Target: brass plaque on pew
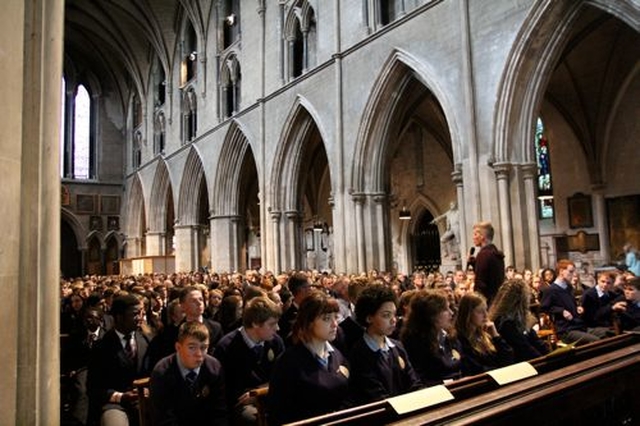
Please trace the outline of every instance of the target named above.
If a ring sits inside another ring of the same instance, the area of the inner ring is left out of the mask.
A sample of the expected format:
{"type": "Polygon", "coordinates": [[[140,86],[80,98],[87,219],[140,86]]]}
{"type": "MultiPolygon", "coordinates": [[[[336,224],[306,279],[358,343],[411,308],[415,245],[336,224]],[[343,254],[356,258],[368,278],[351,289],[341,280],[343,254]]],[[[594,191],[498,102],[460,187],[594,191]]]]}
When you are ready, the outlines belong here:
{"type": "Polygon", "coordinates": [[[493,378],[496,382],[500,386],[515,382],[538,374],[537,370],[528,362],[522,362],[490,371],[486,373],[493,378]]]}
{"type": "Polygon", "coordinates": [[[399,416],[400,415],[420,409],[436,405],[443,402],[449,401],[455,399],[452,393],[443,385],[437,385],[387,399],[387,401],[399,416]]]}

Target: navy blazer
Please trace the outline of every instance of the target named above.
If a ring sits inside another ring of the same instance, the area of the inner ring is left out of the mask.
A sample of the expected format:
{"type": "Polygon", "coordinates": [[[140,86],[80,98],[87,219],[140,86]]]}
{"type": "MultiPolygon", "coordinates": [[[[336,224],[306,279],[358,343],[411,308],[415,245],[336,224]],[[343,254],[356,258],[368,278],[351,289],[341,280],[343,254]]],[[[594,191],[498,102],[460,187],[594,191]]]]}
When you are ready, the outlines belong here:
{"type": "Polygon", "coordinates": [[[279,425],[316,416],[338,410],[345,407],[348,394],[348,385],[349,367],[347,361],[338,349],[334,349],[329,358],[328,367],[322,366],[311,351],[301,343],[297,343],[287,349],[277,361],[271,378],[267,400],[268,406],[269,422],[274,425],[279,425]]]}
{"type": "Polygon", "coordinates": [[[111,328],[94,346],[89,364],[87,385],[92,415],[97,416],[101,408],[109,403],[110,399],[114,392],[125,392],[133,389],[133,381],[138,378],[147,377],[150,371],[147,354],[149,339],[139,331],[135,332],[136,349],[137,355],[135,360],[131,360],[125,352],[120,339],[115,330],[111,328]]]}
{"type": "Polygon", "coordinates": [[[419,389],[421,384],[413,368],[406,352],[399,341],[391,340],[396,346],[390,348],[387,354],[380,350],[374,352],[367,344],[363,336],[356,341],[350,354],[351,373],[350,378],[350,392],[352,402],[356,404],[365,404],[419,389]]]}
{"type": "Polygon", "coordinates": [[[280,335],[275,335],[273,339],[264,342],[260,357],[246,344],[239,328],[222,337],[215,349],[214,357],[219,360],[225,370],[226,384],[226,389],[229,407],[234,406],[241,395],[247,391],[268,383],[276,360],[284,351],[284,344],[280,335]]]}
{"type": "Polygon", "coordinates": [[[196,379],[194,390],[190,389],[180,371],[177,361],[177,355],[173,354],[159,361],[152,372],[150,382],[150,397],[153,426],[228,425],[227,408],[224,387],[224,376],[219,361],[207,354],[196,379]]]}
{"type": "Polygon", "coordinates": [[[586,327],[584,323],[577,313],[577,306],[571,285],[567,285],[566,289],[561,288],[558,284],[553,283],[544,292],[542,296],[541,306],[541,310],[550,314],[554,322],[557,333],[561,338],[566,332],[574,330],[586,331],[586,327]],[[572,320],[567,320],[563,314],[564,309],[572,314],[572,320]]]}
{"type": "Polygon", "coordinates": [[[597,288],[593,286],[584,292],[581,299],[581,305],[583,308],[582,318],[587,327],[610,327],[613,325],[612,316],[611,302],[613,298],[611,292],[605,292],[602,297],[598,297],[597,288]]]}
{"type": "Polygon", "coordinates": [[[501,336],[509,345],[513,349],[515,362],[525,361],[542,356],[549,352],[544,342],[539,339],[534,329],[532,329],[521,332],[518,328],[514,320],[508,319],[504,320],[497,318],[495,322],[497,330],[501,336]]]}
{"type": "Polygon", "coordinates": [[[412,365],[415,371],[423,385],[431,386],[443,383],[444,380],[453,379],[457,379],[461,377],[461,363],[462,349],[458,340],[449,336],[443,340],[443,344],[439,346],[437,353],[432,353],[429,342],[420,336],[404,336],[402,342],[408,355],[412,365]]]}

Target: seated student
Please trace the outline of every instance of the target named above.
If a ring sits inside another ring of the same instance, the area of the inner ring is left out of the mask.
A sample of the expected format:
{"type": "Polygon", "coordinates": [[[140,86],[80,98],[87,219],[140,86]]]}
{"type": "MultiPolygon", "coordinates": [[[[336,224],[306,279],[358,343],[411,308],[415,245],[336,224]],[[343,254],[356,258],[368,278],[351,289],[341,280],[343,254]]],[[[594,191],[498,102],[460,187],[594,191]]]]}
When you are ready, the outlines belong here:
{"type": "Polygon", "coordinates": [[[269,386],[268,407],[269,420],[271,424],[278,425],[308,418],[338,410],[344,407],[348,394],[348,380],[349,374],[348,363],[345,357],[329,343],[335,339],[338,327],[337,316],[339,309],[338,302],[321,291],[313,291],[301,302],[292,331],[294,342],[280,357],[276,362],[269,386]]]}
{"type": "Polygon", "coordinates": [[[614,277],[609,271],[601,271],[597,276],[597,281],[595,286],[588,289],[583,293],[580,304],[583,310],[582,314],[582,318],[587,327],[592,328],[600,327],[609,328],[613,327],[612,309],[611,309],[614,296],[611,291],[613,285],[614,277]]]}
{"type": "Polygon", "coordinates": [[[563,342],[568,343],[584,344],[596,341],[606,336],[606,332],[599,332],[603,329],[588,329],[580,317],[583,309],[577,306],[571,284],[573,276],[576,272],[575,264],[571,260],[561,259],[557,265],[558,273],[554,282],[542,294],[541,311],[550,314],[554,322],[558,336],[563,342]]]}
{"type": "Polygon", "coordinates": [[[438,384],[461,377],[461,349],[459,341],[450,333],[453,328],[453,313],[449,305],[447,296],[442,292],[435,290],[420,290],[413,295],[409,306],[409,314],[401,332],[401,340],[409,356],[410,361],[422,384],[429,386],[438,384]]]}
{"type": "Polygon", "coordinates": [[[366,332],[355,343],[350,354],[351,373],[350,378],[350,393],[355,404],[363,404],[383,399],[418,389],[420,384],[406,353],[400,342],[389,338],[396,325],[396,298],[393,290],[383,284],[373,284],[361,292],[356,304],[355,311],[358,322],[366,325],[366,332]]]}
{"type": "Polygon", "coordinates": [[[134,294],[125,294],[115,298],[111,308],[111,312],[114,318],[114,328],[105,333],[104,337],[96,343],[92,350],[89,362],[87,384],[90,407],[89,421],[99,421],[103,425],[137,424],[138,414],[137,406],[138,396],[137,391],[133,385],[133,380],[148,376],[150,369],[148,363],[147,350],[149,342],[147,337],[139,331],[143,318],[143,309],[140,301],[134,294]]]}
{"type": "Polygon", "coordinates": [[[489,318],[495,323],[497,331],[513,350],[515,362],[524,361],[542,356],[548,353],[547,347],[538,337],[536,331],[532,328],[537,322],[530,310],[530,287],[525,281],[518,279],[507,281],[500,287],[489,312],[489,318]]]}
{"type": "Polygon", "coordinates": [[[199,424],[228,425],[227,409],[222,368],[218,360],[207,354],[209,335],[207,327],[199,322],[185,322],[180,327],[177,341],[175,347],[177,352],[160,360],[153,370],[150,380],[150,397],[153,425],[194,425],[199,424]]]}
{"type": "Polygon", "coordinates": [[[239,328],[225,335],[218,344],[213,355],[220,361],[224,369],[226,380],[227,405],[234,410],[234,421],[235,425],[253,424],[257,422],[257,409],[254,402],[249,396],[250,390],[268,383],[275,361],[284,350],[284,344],[281,337],[277,334],[278,328],[278,323],[281,313],[280,307],[266,296],[258,296],[248,301],[244,310],[242,319],[243,325],[239,328]]]}
{"type": "Polygon", "coordinates": [[[468,293],[460,300],[456,326],[457,335],[462,347],[462,369],[463,375],[475,375],[493,369],[505,366],[513,363],[513,350],[499,334],[493,322],[488,318],[486,298],[478,293],[468,293]]]}
{"type": "Polygon", "coordinates": [[[620,327],[623,331],[627,330],[640,331],[640,278],[633,278],[624,283],[624,295],[614,301],[612,308],[618,317],[620,322],[620,327]]]}

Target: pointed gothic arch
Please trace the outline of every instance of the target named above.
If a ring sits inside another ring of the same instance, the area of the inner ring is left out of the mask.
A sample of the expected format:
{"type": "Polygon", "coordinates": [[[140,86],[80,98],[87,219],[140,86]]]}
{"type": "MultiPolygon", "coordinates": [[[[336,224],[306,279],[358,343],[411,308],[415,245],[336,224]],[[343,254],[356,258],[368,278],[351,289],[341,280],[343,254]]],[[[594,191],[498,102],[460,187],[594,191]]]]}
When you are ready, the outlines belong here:
{"type": "Polygon", "coordinates": [[[168,197],[173,200],[172,180],[169,173],[168,168],[164,160],[157,162],[156,170],[150,194],[150,204],[148,222],[149,230],[156,232],[166,232],[166,218],[169,213],[173,217],[175,212],[167,212],[169,206],[167,202],[168,197]]]}
{"type": "MultiPolygon", "coordinates": [[[[243,270],[257,265],[250,265],[249,252],[249,239],[251,231],[259,234],[260,224],[258,203],[259,179],[255,158],[245,131],[237,120],[232,120],[225,137],[220,154],[213,183],[211,217],[211,228],[212,238],[219,250],[212,254],[212,266],[225,270],[243,270]],[[249,225],[256,229],[248,229],[249,225]]],[[[255,251],[259,252],[259,243],[255,251]]]]}
{"type": "Polygon", "coordinates": [[[332,173],[327,158],[323,128],[311,104],[299,96],[295,102],[285,123],[273,166],[270,198],[272,202],[269,208],[272,224],[272,249],[275,254],[274,269],[302,268],[304,254],[302,245],[303,221],[311,222],[319,218],[319,212],[324,211],[323,219],[329,228],[333,222],[331,204],[332,173]],[[306,173],[313,167],[326,167],[328,174],[324,170],[306,173]],[[326,199],[317,192],[320,188],[325,188],[326,199]],[[325,184],[320,179],[323,175],[325,184]],[[315,176],[318,180],[312,181],[315,176]],[[320,162],[314,160],[319,158],[320,162]]]}
{"type": "Polygon", "coordinates": [[[202,160],[198,151],[195,147],[191,147],[183,170],[183,174],[180,186],[177,207],[177,222],[181,224],[194,224],[198,223],[198,214],[200,210],[200,190],[203,183],[206,187],[206,178],[203,165],[202,160]]]}
{"type": "Polygon", "coordinates": [[[354,193],[383,193],[387,185],[388,177],[384,166],[389,145],[388,134],[393,121],[392,118],[399,106],[399,98],[396,93],[401,90],[415,77],[433,96],[438,103],[446,120],[451,141],[454,164],[460,161],[463,150],[460,144],[461,134],[457,120],[447,93],[432,76],[436,75],[429,65],[414,58],[409,54],[400,50],[396,50],[389,56],[375,82],[365,108],[358,133],[351,179],[354,193]]]}

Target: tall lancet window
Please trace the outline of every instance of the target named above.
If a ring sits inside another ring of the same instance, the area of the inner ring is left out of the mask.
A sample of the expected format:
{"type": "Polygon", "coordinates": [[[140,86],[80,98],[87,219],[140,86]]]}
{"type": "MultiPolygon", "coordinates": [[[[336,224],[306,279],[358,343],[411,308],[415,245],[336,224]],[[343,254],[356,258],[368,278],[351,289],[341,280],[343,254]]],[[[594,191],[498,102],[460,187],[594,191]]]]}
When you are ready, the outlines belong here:
{"type": "Polygon", "coordinates": [[[539,117],[536,123],[535,140],[535,150],[538,168],[538,194],[540,219],[554,219],[554,206],[550,156],[550,150],[549,141],[545,133],[544,124],[539,117]]]}
{"type": "Polygon", "coordinates": [[[79,85],[77,91],[75,98],[74,137],[73,142],[74,150],[73,160],[74,168],[73,177],[76,179],[90,179],[90,158],[91,100],[89,94],[84,85],[79,85]]]}

